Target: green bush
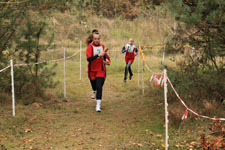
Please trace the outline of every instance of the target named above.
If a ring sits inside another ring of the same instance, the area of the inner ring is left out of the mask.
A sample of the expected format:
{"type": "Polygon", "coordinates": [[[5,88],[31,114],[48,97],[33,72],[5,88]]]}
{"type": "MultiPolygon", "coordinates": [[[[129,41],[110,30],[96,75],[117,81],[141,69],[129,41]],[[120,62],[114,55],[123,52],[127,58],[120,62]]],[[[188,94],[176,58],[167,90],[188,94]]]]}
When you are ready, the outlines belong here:
{"type": "MultiPolygon", "coordinates": [[[[225,72],[221,72],[219,73],[208,70],[209,71],[199,72],[194,72],[189,69],[193,67],[192,66],[188,66],[184,67],[183,65],[183,69],[184,70],[180,71],[169,69],[168,72],[168,76],[179,94],[186,102],[193,102],[205,100],[215,100],[218,102],[223,102],[225,95],[224,90],[225,92],[225,82],[224,75],[225,77],[225,72]]],[[[170,100],[172,100],[176,99],[176,95],[172,92],[172,88],[170,93],[169,91],[169,96],[170,100]]]]}

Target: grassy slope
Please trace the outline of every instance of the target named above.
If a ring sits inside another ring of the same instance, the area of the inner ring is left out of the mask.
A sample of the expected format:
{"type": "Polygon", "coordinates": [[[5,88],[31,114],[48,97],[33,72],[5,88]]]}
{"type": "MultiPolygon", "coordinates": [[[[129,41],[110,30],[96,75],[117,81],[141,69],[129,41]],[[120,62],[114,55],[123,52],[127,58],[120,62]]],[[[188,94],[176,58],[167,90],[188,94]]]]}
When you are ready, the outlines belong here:
{"type": "MultiPolygon", "coordinates": [[[[47,89],[48,96],[38,103],[27,106],[17,103],[16,110],[17,114],[15,118],[11,118],[11,107],[7,105],[0,108],[0,144],[2,144],[8,149],[69,149],[73,150],[88,149],[101,149],[105,150],[124,149],[135,149],[150,150],[163,149],[164,138],[163,101],[162,89],[152,86],[148,81],[151,74],[147,72],[145,74],[145,85],[146,87],[145,96],[142,96],[141,89],[137,87],[137,60],[132,66],[134,73],[134,79],[123,85],[124,57],[120,52],[122,45],[126,43],[128,38],[133,37],[137,43],[149,45],[159,43],[163,37],[160,36],[163,29],[157,30],[156,25],[154,20],[149,21],[138,19],[133,22],[118,19],[112,20],[94,17],[90,17],[85,21],[81,21],[67,14],[57,14],[52,20],[56,19],[55,23],[56,37],[55,43],[59,45],[65,45],[71,48],[68,53],[68,56],[78,49],[80,38],[83,42],[88,31],[94,28],[98,28],[102,34],[102,43],[109,47],[111,51],[109,52],[112,59],[112,64],[108,69],[107,74],[107,79],[104,86],[103,101],[102,105],[103,113],[95,113],[95,101],[90,99],[91,89],[87,76],[87,63],[84,56],[82,63],[82,81],[79,80],[79,55],[72,60],[67,62],[67,100],[63,99],[63,63],[59,63],[56,69],[56,75],[55,80],[60,82],[56,89],[47,89]],[[32,133],[26,133],[25,129],[31,129],[32,133]],[[70,41],[67,37],[71,37],[70,41]]],[[[183,122],[183,125],[178,129],[170,126],[170,141],[171,149],[189,149],[187,142],[196,141],[206,128],[207,121],[200,120],[193,123],[189,122],[183,122]],[[177,148],[176,144],[186,145],[177,148]],[[201,122],[201,127],[198,126],[201,122]]],[[[161,57],[159,57],[158,52],[154,51],[153,53],[147,52],[147,62],[154,71],[160,71],[160,67],[161,57]]],[[[62,56],[62,52],[53,53],[45,53],[43,59],[58,58],[62,56]]],[[[167,58],[166,60],[167,64],[174,65],[167,58]]]]}

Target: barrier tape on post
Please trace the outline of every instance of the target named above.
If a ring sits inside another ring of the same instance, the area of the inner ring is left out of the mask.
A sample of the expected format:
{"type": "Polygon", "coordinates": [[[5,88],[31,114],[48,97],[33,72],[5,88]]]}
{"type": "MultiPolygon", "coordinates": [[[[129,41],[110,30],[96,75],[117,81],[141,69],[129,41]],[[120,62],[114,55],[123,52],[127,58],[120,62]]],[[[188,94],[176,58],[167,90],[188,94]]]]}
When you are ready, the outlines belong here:
{"type": "Polygon", "coordinates": [[[154,80],[155,81],[155,85],[158,86],[160,85],[161,82],[161,87],[163,87],[164,82],[163,84],[164,74],[163,73],[161,74],[154,73],[151,77],[149,81],[152,82],[154,80]],[[159,77],[158,79],[159,75],[161,75],[160,78],[159,77]]]}
{"type": "Polygon", "coordinates": [[[145,61],[145,57],[146,57],[142,49],[140,48],[139,47],[138,51],[141,55],[140,56],[141,60],[142,58],[144,62],[145,61]]]}
{"type": "MultiPolygon", "coordinates": [[[[188,115],[188,111],[189,111],[196,115],[196,116],[208,119],[214,120],[225,121],[225,118],[214,118],[198,114],[198,113],[189,108],[188,107],[185,103],[181,98],[175,89],[172,83],[167,76],[167,81],[168,81],[170,85],[177,97],[186,109],[183,116],[182,115],[182,120],[186,119],[188,115]]],[[[156,73],[152,75],[150,79],[150,82],[154,81],[155,83],[155,85],[159,86],[161,82],[161,87],[163,87],[163,79],[164,77],[162,73],[160,78],[159,75],[160,77],[160,74],[156,74],[156,73]]]]}
{"type": "MultiPolygon", "coordinates": [[[[64,58],[63,58],[52,60],[39,62],[27,64],[13,64],[13,60],[11,60],[11,65],[8,66],[0,70],[0,72],[2,72],[7,69],[11,67],[11,73],[12,89],[12,108],[13,116],[15,116],[15,100],[14,85],[14,72],[13,70],[14,66],[26,66],[38,64],[53,62],[62,61],[62,60],[66,61],[66,59],[70,59],[79,53],[81,52],[79,51],[70,56],[66,57],[65,56],[65,50],[64,52],[64,58]]],[[[65,79],[65,74],[64,77],[65,79]]]]}
{"type": "MultiPolygon", "coordinates": [[[[167,95],[167,72],[165,68],[164,67],[163,73],[158,74],[159,73],[154,73],[147,64],[146,62],[144,67],[146,67],[148,71],[152,73],[152,75],[150,79],[151,82],[154,79],[156,85],[159,86],[161,82],[161,87],[165,86],[164,87],[164,91],[165,105],[165,150],[168,150],[169,145],[168,142],[169,138],[168,133],[168,110],[167,95]],[[158,76],[161,74],[161,76],[158,80],[158,76]]],[[[141,54],[144,54],[142,50],[140,49],[139,49],[141,54]]],[[[164,53],[165,55],[165,46],[163,46],[164,48],[164,53]]],[[[163,62],[164,60],[164,55],[163,56],[163,62]]]]}
{"type": "MultiPolygon", "coordinates": [[[[158,48],[159,49],[164,48],[164,45],[160,45],[150,46],[145,45],[147,46],[142,46],[143,50],[145,48],[153,48],[151,49],[158,48]]],[[[183,48],[184,47],[187,48],[193,48],[191,45],[187,44],[183,45],[183,48]]],[[[170,45],[173,46],[177,46],[178,47],[182,45],[170,45]]]]}
{"type": "MultiPolygon", "coordinates": [[[[146,62],[145,60],[146,58],[145,57],[146,57],[145,53],[143,51],[141,48],[138,49],[138,51],[141,55],[140,55],[140,58],[142,58],[142,56],[145,62],[145,66],[149,72],[153,73],[153,74],[157,74],[157,73],[154,72],[150,68],[146,62]]],[[[159,73],[158,74],[159,74],[159,73]]]]}
{"type": "MultiPolygon", "coordinates": [[[[138,52],[140,55],[138,60],[141,60],[142,58],[142,93],[144,96],[144,73],[145,69],[144,71],[145,65],[145,55],[140,47],[138,50],[138,52]]],[[[138,65],[138,67],[139,67],[139,66],[138,65]]],[[[138,83],[139,85],[139,82],[138,83]]]]}
{"type": "MultiPolygon", "coordinates": [[[[39,64],[46,63],[50,63],[54,62],[63,61],[64,59],[65,58],[62,58],[58,59],[46,61],[39,62],[27,64],[14,64],[14,66],[19,66],[17,67],[23,66],[27,66],[39,64]]],[[[70,56],[66,57],[66,59],[70,59],[79,53],[79,51],[70,56]]]]}
{"type": "Polygon", "coordinates": [[[156,49],[160,49],[164,47],[163,45],[158,45],[160,46],[143,46],[143,48],[147,48],[156,49]]]}
{"type": "Polygon", "coordinates": [[[168,77],[168,81],[171,87],[178,98],[184,106],[185,106],[186,110],[182,118],[182,119],[186,119],[188,114],[188,110],[189,111],[196,115],[196,116],[208,119],[214,120],[225,121],[225,118],[214,118],[202,115],[200,115],[191,109],[187,107],[187,106],[178,94],[174,87],[172,83],[169,79],[168,77]]]}
{"type": "Polygon", "coordinates": [[[10,65],[0,70],[0,73],[6,70],[11,67],[10,65]]]}

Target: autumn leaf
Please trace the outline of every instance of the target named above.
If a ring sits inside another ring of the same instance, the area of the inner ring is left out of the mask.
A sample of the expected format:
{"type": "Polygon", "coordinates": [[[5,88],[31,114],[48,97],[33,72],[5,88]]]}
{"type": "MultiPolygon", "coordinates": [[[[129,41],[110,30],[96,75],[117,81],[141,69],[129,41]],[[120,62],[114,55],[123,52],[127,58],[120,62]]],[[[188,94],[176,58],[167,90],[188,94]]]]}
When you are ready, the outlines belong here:
{"type": "Polygon", "coordinates": [[[161,134],[157,134],[156,137],[162,137],[162,135],[161,134]]]}
{"type": "Polygon", "coordinates": [[[190,134],[193,132],[190,130],[188,130],[187,133],[190,134]]]}
{"type": "Polygon", "coordinates": [[[25,132],[28,133],[28,132],[32,133],[32,130],[30,129],[25,129],[25,132]]]}
{"type": "Polygon", "coordinates": [[[206,138],[205,135],[202,135],[200,139],[201,147],[202,145],[202,150],[218,150],[222,148],[223,149],[225,148],[225,144],[224,144],[225,142],[223,137],[225,137],[225,133],[223,131],[224,126],[225,128],[225,124],[223,124],[219,121],[213,121],[212,126],[208,129],[210,129],[212,133],[218,133],[213,135],[218,135],[216,136],[218,137],[214,136],[210,138],[206,138]],[[222,136],[219,136],[220,135],[222,136]]]}

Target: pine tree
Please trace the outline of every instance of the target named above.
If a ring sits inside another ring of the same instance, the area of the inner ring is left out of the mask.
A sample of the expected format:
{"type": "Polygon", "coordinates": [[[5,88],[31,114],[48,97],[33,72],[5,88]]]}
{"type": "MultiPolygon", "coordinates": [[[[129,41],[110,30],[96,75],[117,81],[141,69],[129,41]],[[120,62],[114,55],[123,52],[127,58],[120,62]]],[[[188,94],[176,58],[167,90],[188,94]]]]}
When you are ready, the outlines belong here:
{"type": "MultiPolygon", "coordinates": [[[[179,83],[177,88],[181,90],[183,95],[191,95],[187,98],[190,100],[214,99],[220,102],[224,100],[225,94],[225,84],[224,86],[225,78],[225,64],[224,60],[225,54],[225,19],[224,15],[225,5],[225,0],[215,0],[217,1],[209,0],[169,0],[169,7],[178,24],[177,30],[176,39],[177,44],[182,45],[188,44],[193,47],[192,52],[188,51],[187,55],[183,61],[179,63],[180,69],[179,71],[176,70],[172,71],[178,73],[170,75],[174,77],[173,81],[179,83]]],[[[178,51],[183,48],[178,47],[178,51]]]]}
{"type": "MultiPolygon", "coordinates": [[[[50,45],[53,39],[53,35],[50,39],[47,45],[40,44],[39,40],[44,35],[48,25],[47,19],[52,10],[56,11],[57,10],[61,11],[69,8],[71,1],[69,0],[53,1],[55,0],[41,0],[35,1],[31,0],[21,1],[14,1],[2,0],[0,4],[0,69],[4,68],[5,66],[9,65],[9,60],[14,56],[14,61],[18,60],[18,52],[21,63],[27,63],[38,62],[40,59],[41,50],[42,51],[46,50],[50,45]],[[30,20],[34,16],[29,16],[33,13],[39,14],[37,20],[30,20]]],[[[21,97],[23,92],[23,95],[31,93],[34,88],[29,88],[35,83],[36,91],[35,95],[41,95],[44,87],[55,86],[50,77],[55,74],[54,73],[51,68],[46,67],[45,64],[40,65],[35,65],[28,68],[27,67],[15,68],[15,86],[16,94],[21,97]],[[40,91],[40,93],[37,92],[40,91]]],[[[0,93],[7,93],[11,91],[10,82],[10,75],[8,71],[0,73],[1,84],[0,85],[0,93]]]]}
{"type": "Polygon", "coordinates": [[[200,57],[198,63],[202,63],[202,69],[210,69],[215,70],[219,72],[225,68],[221,63],[218,58],[224,57],[225,53],[224,49],[225,47],[224,42],[225,44],[225,19],[224,15],[225,5],[225,1],[221,0],[214,1],[210,0],[169,0],[170,9],[176,17],[177,20],[182,23],[185,23],[185,27],[181,25],[179,30],[182,34],[180,37],[183,41],[190,44],[198,50],[202,49],[200,57]]]}
{"type": "MultiPolygon", "coordinates": [[[[36,63],[40,62],[41,53],[46,50],[50,47],[54,37],[54,33],[51,34],[51,36],[47,44],[41,44],[40,41],[44,35],[45,36],[48,32],[52,33],[49,31],[48,25],[47,18],[43,18],[39,20],[34,17],[36,15],[32,14],[30,14],[26,16],[26,26],[21,29],[21,32],[17,33],[15,38],[16,48],[16,52],[17,52],[19,56],[19,60],[28,64],[32,63],[36,63]]],[[[48,68],[47,69],[46,64],[34,64],[36,65],[32,65],[28,66],[28,68],[24,70],[23,75],[29,77],[30,81],[27,81],[29,85],[29,83],[34,83],[34,88],[35,86],[34,92],[36,96],[41,96],[44,88],[49,87],[54,87],[53,80],[52,82],[51,76],[55,74],[56,73],[49,71],[53,69],[54,68],[48,68]]]]}

